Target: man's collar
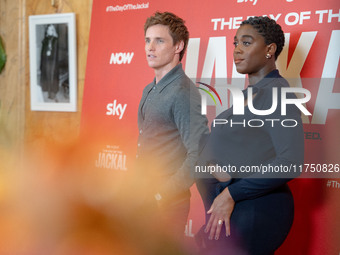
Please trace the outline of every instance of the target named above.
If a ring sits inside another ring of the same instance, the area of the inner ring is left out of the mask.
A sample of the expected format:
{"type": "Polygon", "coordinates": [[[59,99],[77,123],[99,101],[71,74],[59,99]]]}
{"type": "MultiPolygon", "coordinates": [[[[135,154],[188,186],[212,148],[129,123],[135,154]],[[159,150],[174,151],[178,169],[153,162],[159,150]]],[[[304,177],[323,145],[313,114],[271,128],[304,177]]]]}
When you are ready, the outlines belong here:
{"type": "Polygon", "coordinates": [[[180,63],[177,65],[172,69],[156,84],[156,80],[154,77],[153,85],[156,86],[157,90],[160,92],[168,85],[174,80],[178,78],[180,76],[184,74],[184,72],[182,68],[182,64],[180,63]]]}

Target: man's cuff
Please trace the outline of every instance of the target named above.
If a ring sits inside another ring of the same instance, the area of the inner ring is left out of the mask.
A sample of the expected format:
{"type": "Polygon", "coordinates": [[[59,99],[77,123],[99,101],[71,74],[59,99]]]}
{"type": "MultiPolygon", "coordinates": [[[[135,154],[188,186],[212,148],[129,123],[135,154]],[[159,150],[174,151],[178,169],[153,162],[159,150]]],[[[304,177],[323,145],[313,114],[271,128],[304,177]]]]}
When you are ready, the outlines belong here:
{"type": "Polygon", "coordinates": [[[157,201],[160,202],[162,199],[162,195],[160,193],[156,193],[154,196],[157,201]]]}

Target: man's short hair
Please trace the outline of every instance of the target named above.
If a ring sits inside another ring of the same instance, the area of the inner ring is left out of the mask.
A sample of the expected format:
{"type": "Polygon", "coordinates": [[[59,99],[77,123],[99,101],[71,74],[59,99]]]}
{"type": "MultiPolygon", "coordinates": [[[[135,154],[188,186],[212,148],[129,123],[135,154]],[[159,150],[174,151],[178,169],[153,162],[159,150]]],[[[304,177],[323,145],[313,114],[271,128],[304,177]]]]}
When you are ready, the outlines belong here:
{"type": "Polygon", "coordinates": [[[154,15],[149,17],[146,21],[144,27],[144,35],[145,35],[148,28],[152,26],[160,24],[160,25],[164,25],[169,27],[170,34],[173,40],[174,45],[175,44],[181,41],[185,42],[184,43],[184,47],[182,51],[180,53],[180,58],[179,60],[181,61],[183,57],[186,50],[189,38],[189,33],[187,28],[184,23],[185,23],[185,21],[179,17],[172,13],[168,12],[156,12],[154,15]]]}

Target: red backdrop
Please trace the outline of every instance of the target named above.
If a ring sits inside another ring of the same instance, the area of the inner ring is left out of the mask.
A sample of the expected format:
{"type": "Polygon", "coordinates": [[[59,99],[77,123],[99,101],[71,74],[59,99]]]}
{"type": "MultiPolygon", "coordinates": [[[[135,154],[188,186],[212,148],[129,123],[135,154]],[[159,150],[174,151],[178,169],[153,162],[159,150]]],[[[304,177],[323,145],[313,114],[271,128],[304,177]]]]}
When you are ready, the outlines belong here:
{"type": "MultiPolygon", "coordinates": [[[[264,0],[246,0],[182,1],[178,0],[168,1],[149,0],[146,2],[133,0],[129,1],[94,0],[93,5],[87,67],[82,112],[82,132],[88,143],[93,142],[90,158],[93,156],[93,166],[104,171],[128,172],[132,167],[135,155],[138,132],[137,125],[137,110],[143,89],[153,78],[153,71],[148,67],[145,59],[143,26],[146,19],[156,11],[170,11],[185,19],[190,33],[190,39],[187,53],[182,62],[185,70],[190,78],[245,78],[235,71],[232,55],[233,47],[233,38],[241,21],[250,16],[266,15],[277,20],[285,32],[286,45],[277,62],[277,66],[284,77],[291,78],[291,86],[307,88],[312,95],[307,107],[313,116],[304,117],[305,141],[305,162],[319,164],[340,164],[340,158],[340,113],[339,57],[340,53],[340,17],[339,2],[335,0],[314,1],[280,0],[276,1],[264,0]]],[[[337,218],[340,213],[340,174],[324,178],[301,178],[293,180],[290,184],[294,195],[296,207],[295,220],[291,231],[283,246],[279,249],[278,254],[340,254],[340,222],[337,218]]],[[[203,223],[203,207],[195,187],[192,187],[193,196],[186,234],[190,239],[203,223]]],[[[209,106],[209,110],[215,110],[214,106],[209,106]]],[[[228,79],[230,85],[234,79],[228,79]]]]}

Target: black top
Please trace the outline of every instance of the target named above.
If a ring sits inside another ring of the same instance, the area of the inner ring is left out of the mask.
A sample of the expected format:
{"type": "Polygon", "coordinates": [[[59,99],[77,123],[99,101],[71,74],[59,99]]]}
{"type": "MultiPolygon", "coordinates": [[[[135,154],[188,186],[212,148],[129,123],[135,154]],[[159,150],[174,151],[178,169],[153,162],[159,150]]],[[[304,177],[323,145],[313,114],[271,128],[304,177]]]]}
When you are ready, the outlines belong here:
{"type": "MultiPolygon", "coordinates": [[[[304,152],[304,142],[303,129],[300,110],[294,105],[287,104],[287,115],[281,116],[281,88],[289,87],[288,82],[279,74],[278,70],[274,70],[258,83],[252,86],[254,96],[253,101],[254,109],[261,110],[271,109],[273,102],[273,88],[277,88],[278,101],[276,110],[272,114],[263,116],[254,114],[250,111],[248,106],[245,106],[244,115],[233,115],[233,109],[232,107],[218,115],[215,120],[222,120],[218,123],[226,123],[224,124],[212,124],[210,135],[202,149],[197,166],[215,165],[224,166],[233,166],[236,171],[229,173],[233,178],[228,186],[229,191],[235,202],[247,199],[251,199],[264,195],[286,183],[291,179],[299,175],[298,167],[303,164],[304,152]],[[262,174],[265,168],[279,170],[279,172],[262,174]],[[282,169],[289,172],[282,173],[282,169]],[[249,172],[240,173],[246,170],[249,172]]],[[[295,94],[289,92],[286,98],[296,98],[295,94]]],[[[244,90],[245,95],[247,98],[247,90],[244,90]]]]}

